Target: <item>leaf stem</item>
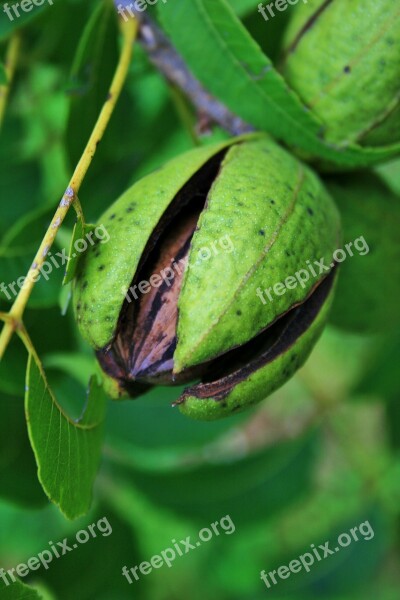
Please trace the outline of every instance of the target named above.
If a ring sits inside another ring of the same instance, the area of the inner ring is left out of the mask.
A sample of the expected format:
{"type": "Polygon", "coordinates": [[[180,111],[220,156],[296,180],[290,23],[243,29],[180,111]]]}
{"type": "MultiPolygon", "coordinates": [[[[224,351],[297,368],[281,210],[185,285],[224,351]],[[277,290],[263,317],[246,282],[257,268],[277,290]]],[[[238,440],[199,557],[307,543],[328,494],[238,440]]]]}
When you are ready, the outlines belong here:
{"type": "Polygon", "coordinates": [[[184,95],[189,98],[200,114],[204,114],[208,116],[211,122],[215,122],[232,135],[241,135],[255,130],[252,126],[233,113],[221,102],[217,98],[213,97],[193,75],[182,58],[161,30],[150,17],[143,13],[136,14],[136,19],[140,20],[141,25],[139,42],[147,53],[150,60],[155,66],[172,84],[181,89],[184,95]]]}
{"type": "Polygon", "coordinates": [[[7,319],[0,336],[0,360],[1,360],[14,332],[23,327],[22,320],[24,311],[38,277],[41,268],[70,207],[76,202],[79,190],[108,124],[127,76],[132,56],[133,46],[138,30],[138,24],[136,19],[131,19],[126,22],[120,22],[121,31],[123,36],[123,44],[118,64],[106,99],[85,149],[81,157],[52,220],[36,254],[34,260],[17,297],[9,312],[9,319],[7,319]]]}
{"type": "Polygon", "coordinates": [[[187,104],[186,99],[183,95],[180,89],[175,84],[171,84],[169,89],[170,89],[171,98],[174,104],[177,115],[188,134],[191,140],[195,146],[200,146],[200,141],[196,134],[195,129],[195,121],[187,104]]]}
{"type": "Polygon", "coordinates": [[[6,84],[0,87],[0,129],[1,129],[4,117],[8,98],[17,63],[21,44],[21,38],[19,32],[15,32],[10,39],[7,49],[5,61],[5,69],[7,80],[6,84]]]}

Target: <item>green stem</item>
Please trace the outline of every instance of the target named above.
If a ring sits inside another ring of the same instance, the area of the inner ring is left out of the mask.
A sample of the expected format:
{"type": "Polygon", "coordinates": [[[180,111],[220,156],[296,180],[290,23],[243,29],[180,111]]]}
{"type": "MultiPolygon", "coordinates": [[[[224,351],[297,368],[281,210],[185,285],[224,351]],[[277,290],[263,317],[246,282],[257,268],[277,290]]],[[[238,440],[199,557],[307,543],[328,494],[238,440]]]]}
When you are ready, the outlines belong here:
{"type": "Polygon", "coordinates": [[[8,46],[5,61],[5,73],[6,71],[7,82],[4,86],[0,86],[0,130],[4,119],[4,117],[8,98],[16,67],[21,45],[21,39],[19,32],[15,32],[11,38],[8,46]]]}
{"type": "Polygon", "coordinates": [[[81,157],[52,220],[38,250],[24,283],[17,297],[8,314],[7,319],[0,336],[0,361],[3,356],[10,341],[15,331],[23,329],[23,314],[43,264],[68,211],[72,204],[76,204],[78,215],[81,210],[77,195],[95,154],[97,146],[102,138],[110,119],[127,76],[132,56],[134,42],[136,38],[138,27],[136,18],[120,23],[123,39],[123,44],[119,60],[110,88],[109,92],[85,149],[81,157]]]}

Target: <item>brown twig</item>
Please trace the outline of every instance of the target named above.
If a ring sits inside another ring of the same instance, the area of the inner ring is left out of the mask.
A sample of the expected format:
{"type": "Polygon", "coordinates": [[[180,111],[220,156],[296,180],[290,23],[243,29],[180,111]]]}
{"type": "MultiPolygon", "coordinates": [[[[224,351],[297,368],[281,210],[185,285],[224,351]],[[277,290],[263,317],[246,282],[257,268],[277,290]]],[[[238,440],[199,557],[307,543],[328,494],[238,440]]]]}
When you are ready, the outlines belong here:
{"type": "MultiPolygon", "coordinates": [[[[233,135],[240,135],[254,130],[254,128],[230,111],[225,105],[210,94],[192,74],[179,54],[165,35],[147,14],[136,12],[132,9],[140,25],[139,36],[139,41],[146,52],[150,60],[165,77],[170,82],[182,90],[202,116],[206,115],[209,119],[233,135]]],[[[115,3],[120,5],[120,1],[115,3]]]]}

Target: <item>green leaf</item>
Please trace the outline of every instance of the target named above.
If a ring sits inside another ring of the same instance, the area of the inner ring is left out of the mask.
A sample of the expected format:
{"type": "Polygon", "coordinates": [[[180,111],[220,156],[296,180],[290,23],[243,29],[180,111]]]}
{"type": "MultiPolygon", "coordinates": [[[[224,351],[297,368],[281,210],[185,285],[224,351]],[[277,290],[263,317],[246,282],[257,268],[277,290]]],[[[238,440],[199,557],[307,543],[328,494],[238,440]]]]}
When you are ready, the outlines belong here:
{"type": "Polygon", "coordinates": [[[157,387],[143,397],[131,402],[111,402],[107,418],[107,436],[108,442],[125,463],[155,471],[162,471],[181,464],[185,461],[188,453],[197,452],[206,444],[210,444],[217,440],[220,436],[238,426],[248,418],[248,414],[244,413],[233,415],[227,419],[218,420],[208,423],[204,428],[204,423],[186,418],[177,410],[170,406],[180,395],[182,388],[164,387],[157,387]]]}
{"type": "Polygon", "coordinates": [[[2,62],[0,62],[0,85],[6,85],[8,80],[7,79],[7,75],[5,69],[5,68],[2,62]]]}
{"type": "Polygon", "coordinates": [[[321,125],[301,103],[297,95],[292,91],[264,53],[239,20],[226,0],[180,0],[179,5],[171,3],[164,5],[159,10],[159,15],[174,45],[181,54],[194,74],[208,90],[228,106],[231,110],[256,127],[267,131],[290,145],[343,166],[356,166],[372,164],[389,158],[400,152],[400,144],[384,148],[363,148],[353,144],[343,148],[323,141],[321,125]]]}
{"type": "MultiPolygon", "coordinates": [[[[80,218],[75,225],[72,236],[68,255],[69,259],[66,270],[65,276],[63,281],[63,285],[70,283],[75,277],[79,261],[85,251],[76,247],[76,241],[85,240],[88,247],[91,241],[86,241],[88,234],[95,230],[96,226],[83,223],[83,222],[80,218]]],[[[94,239],[92,243],[96,243],[94,239]]]]}
{"type": "Polygon", "coordinates": [[[364,371],[360,380],[356,383],[354,391],[356,394],[373,395],[390,401],[395,399],[397,405],[398,385],[398,368],[400,357],[400,337],[397,331],[394,333],[377,339],[366,358],[365,363],[364,371]]]}
{"type": "MultiPolygon", "coordinates": [[[[27,213],[14,224],[0,242],[0,282],[4,282],[5,286],[0,293],[2,298],[11,303],[15,298],[32,263],[34,257],[49,223],[54,212],[53,208],[43,207],[27,213]]],[[[42,268],[40,278],[34,288],[30,302],[30,307],[48,307],[57,305],[64,270],[63,257],[59,257],[54,249],[47,254],[45,263],[42,268]]]]}
{"type": "Polygon", "coordinates": [[[96,364],[94,356],[76,352],[77,353],[53,353],[43,356],[43,364],[46,369],[58,369],[66,373],[84,386],[86,386],[86,384],[91,375],[94,371],[96,364]]]}
{"type": "Polygon", "coordinates": [[[117,37],[117,25],[112,3],[101,1],[99,9],[94,11],[85,28],[78,46],[73,65],[72,76],[68,85],[68,90],[71,97],[70,111],[67,128],[66,140],[69,159],[72,168],[76,165],[85,147],[106,97],[115,66],[118,58],[117,37]]]}
{"type": "Polygon", "coordinates": [[[2,600],[45,600],[44,596],[33,588],[24,584],[18,580],[14,583],[6,585],[4,581],[0,579],[0,594],[2,600]]]}
{"type": "Polygon", "coordinates": [[[42,366],[34,356],[30,355],[28,360],[25,403],[29,435],[36,459],[39,479],[47,495],[61,510],[67,518],[74,519],[88,511],[90,507],[94,480],[98,469],[103,435],[103,424],[105,409],[105,397],[101,387],[92,379],[90,383],[87,403],[80,419],[72,421],[60,407],[48,385],[42,366]]]}
{"type": "Polygon", "coordinates": [[[124,473],[119,465],[113,462],[112,469],[114,476],[121,474],[124,478],[128,477],[139,491],[149,497],[156,505],[165,507],[183,517],[205,522],[219,514],[230,514],[235,523],[246,523],[270,517],[303,496],[310,488],[312,467],[314,463],[316,444],[316,435],[309,435],[304,438],[291,442],[287,442],[239,457],[224,458],[208,457],[204,460],[185,465],[167,469],[162,465],[158,468],[147,469],[147,465],[130,465],[130,471],[124,473]]]}
{"type": "MultiPolygon", "coordinates": [[[[351,517],[340,523],[329,532],[330,546],[335,547],[335,542],[343,532],[349,532],[352,526],[368,521],[371,525],[374,533],[370,540],[363,539],[360,534],[359,542],[353,542],[347,547],[340,548],[338,553],[328,557],[326,561],[317,562],[308,573],[304,571],[298,574],[296,579],[292,578],[281,582],[281,589],[283,594],[295,593],[300,588],[305,587],[310,593],[317,584],[331,593],[339,594],[352,591],[357,585],[361,585],[370,578],[377,577],[379,567],[390,539],[390,523],[385,513],[378,507],[373,507],[355,517],[351,517]]],[[[293,557],[292,553],[284,550],[274,558],[274,567],[282,564],[288,564],[293,557]]],[[[327,540],[322,537],[315,539],[315,547],[327,540]]],[[[310,546],[304,545],[300,550],[299,555],[310,550],[310,546]]]]}
{"type": "Polygon", "coordinates": [[[256,4],[254,0],[228,0],[229,3],[235,12],[238,16],[244,16],[249,13],[255,10],[256,4]]]}
{"type": "MultiPolygon", "coordinates": [[[[301,513],[297,510],[284,514],[279,521],[261,521],[254,526],[232,536],[222,558],[215,553],[211,555],[205,569],[210,568],[210,580],[217,575],[223,583],[228,598],[263,598],[256,595],[259,584],[255,575],[263,569],[269,571],[283,565],[289,565],[290,561],[311,550],[311,542],[317,548],[329,539],[329,547],[335,547],[335,541],[341,533],[348,532],[352,527],[369,520],[375,533],[374,538],[367,541],[360,536],[358,541],[340,549],[339,553],[320,561],[315,560],[308,573],[303,569],[294,576],[290,576],[287,580],[277,580],[276,592],[282,595],[271,597],[278,599],[313,600],[316,596],[313,590],[322,589],[327,590],[326,600],[344,600],[346,591],[354,591],[356,585],[361,585],[371,577],[376,578],[383,551],[390,539],[390,526],[382,511],[367,507],[355,511],[352,505],[354,501],[354,490],[346,498],[338,494],[335,499],[339,505],[344,505],[344,518],[334,512],[335,503],[332,499],[332,489],[329,494],[320,495],[301,513]],[[230,564],[229,572],[224,569],[224,564],[230,564]],[[311,538],[306,533],[310,528],[313,533],[311,538]],[[292,528],[288,534],[288,524],[292,528]],[[327,520],[329,527],[324,527],[327,520]],[[297,540],[292,539],[297,533],[297,540]]],[[[271,586],[270,593],[276,590],[270,579],[271,586]]]]}
{"type": "Polygon", "coordinates": [[[6,418],[0,420],[0,497],[17,504],[28,507],[41,507],[49,503],[37,479],[36,467],[34,458],[27,434],[22,395],[19,398],[0,394],[0,403],[1,409],[6,418]]]}
{"type": "MultiPolygon", "coordinates": [[[[69,356],[76,346],[75,326],[72,318],[64,318],[57,307],[49,309],[33,310],[28,307],[24,315],[24,322],[37,351],[41,355],[65,354],[69,356]],[[42,335],[45,330],[47,335],[42,335]]],[[[16,335],[8,347],[4,359],[0,361],[0,392],[10,395],[22,397],[24,392],[26,367],[26,350],[16,335]]],[[[83,388],[85,388],[89,377],[87,377],[83,388]]]]}
{"type": "Polygon", "coordinates": [[[71,70],[70,79],[70,85],[74,88],[76,88],[80,75],[84,69],[86,61],[91,52],[91,46],[93,42],[93,39],[97,40],[96,31],[101,25],[102,16],[105,9],[105,2],[100,2],[96,6],[87,22],[80,39],[71,70]]]}
{"type": "Polygon", "coordinates": [[[59,301],[59,305],[61,312],[62,316],[65,316],[67,313],[69,305],[72,298],[72,284],[70,283],[64,286],[60,292],[59,301]]]}
{"type": "Polygon", "coordinates": [[[21,144],[16,142],[16,136],[21,140],[25,135],[25,129],[19,119],[17,122],[6,118],[2,132],[2,142],[0,146],[0,196],[2,200],[0,204],[0,238],[23,216],[43,201],[42,188],[42,180],[40,166],[38,160],[27,161],[21,158],[21,144]]]}
{"type": "Polygon", "coordinates": [[[35,19],[41,15],[52,6],[54,0],[46,0],[43,6],[38,7],[33,4],[29,12],[23,11],[20,6],[20,3],[12,1],[6,3],[2,3],[2,7],[4,14],[1,15],[0,24],[0,41],[7,38],[10,34],[26,25],[34,19],[35,19]],[[9,14],[5,13],[4,7],[7,3],[9,6],[9,14]],[[14,4],[16,12],[11,8],[14,4]]]}
{"type": "MultiPolygon", "coordinates": [[[[94,598],[104,600],[116,598],[120,600],[124,600],[131,597],[126,595],[128,587],[126,577],[119,576],[122,566],[129,562],[129,565],[139,564],[143,557],[139,550],[137,542],[126,522],[119,517],[106,505],[96,506],[96,513],[91,512],[83,523],[79,525],[81,529],[99,521],[103,521],[103,527],[108,523],[112,532],[103,529],[104,535],[96,528],[97,538],[80,545],[76,551],[69,553],[60,560],[54,561],[46,575],[46,581],[56,593],[57,600],[69,600],[74,597],[83,600],[90,600],[94,598]],[[103,562],[107,556],[107,564],[100,570],[98,565],[103,562]],[[79,577],[73,576],[79,572],[79,577]]],[[[135,581],[135,598],[142,598],[141,590],[146,584],[145,580],[135,581]]]]}
{"type": "Polygon", "coordinates": [[[66,285],[74,279],[79,259],[79,253],[76,253],[74,246],[77,240],[84,238],[84,232],[85,226],[82,220],[79,218],[74,227],[70,243],[70,246],[68,254],[69,259],[67,265],[62,285],[66,285]]]}
{"type": "MultiPolygon", "coordinates": [[[[23,386],[25,371],[26,352],[21,344],[19,339],[14,337],[11,341],[7,349],[6,358],[0,362],[0,392],[12,395],[22,395],[23,391],[23,386]]],[[[0,329],[4,323],[0,321],[0,329]]]]}
{"type": "Polygon", "coordinates": [[[390,162],[381,165],[376,169],[380,176],[384,179],[387,184],[394,192],[400,196],[400,157],[390,162]]]}

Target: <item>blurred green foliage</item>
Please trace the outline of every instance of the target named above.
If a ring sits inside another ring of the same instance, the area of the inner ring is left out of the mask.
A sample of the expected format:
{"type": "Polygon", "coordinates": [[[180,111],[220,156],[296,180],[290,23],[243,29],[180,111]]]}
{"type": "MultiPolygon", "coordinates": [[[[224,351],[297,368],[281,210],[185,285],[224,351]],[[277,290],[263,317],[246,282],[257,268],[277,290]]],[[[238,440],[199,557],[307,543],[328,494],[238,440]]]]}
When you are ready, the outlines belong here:
{"type": "MultiPolygon", "coordinates": [[[[398,600],[400,586],[399,523],[400,501],[400,424],[398,367],[400,354],[399,334],[360,336],[329,327],[304,368],[285,386],[254,411],[210,424],[188,421],[170,406],[180,390],[161,387],[135,402],[109,403],[101,468],[95,486],[92,510],[84,517],[69,523],[48,500],[37,479],[37,469],[27,432],[23,403],[27,354],[19,340],[14,338],[0,367],[0,400],[3,408],[0,423],[0,568],[11,569],[65,538],[73,539],[78,531],[106,516],[114,531],[109,537],[98,536],[44,568],[33,572],[23,581],[33,587],[0,586],[0,598],[106,600],[137,598],[141,600],[261,600],[265,598],[305,600],[398,600]],[[367,520],[375,530],[373,539],[354,542],[348,547],[268,590],[261,580],[259,571],[276,569],[310,550],[310,544],[334,543],[338,535],[367,520]],[[219,535],[189,554],[129,585],[122,575],[122,566],[132,567],[171,546],[171,539],[197,538],[198,531],[229,514],[236,528],[232,535],[219,535]]],[[[0,55],[4,61],[6,42],[13,29],[22,27],[22,49],[0,140],[0,281],[8,285],[26,272],[89,135],[108,88],[117,59],[120,40],[111,3],[79,0],[56,0],[12,22],[0,11],[0,55]]],[[[175,95],[137,44],[126,86],[79,195],[87,222],[92,222],[133,181],[194,144],[180,118],[175,95]]],[[[91,351],[79,337],[70,309],[62,315],[69,291],[60,289],[64,270],[58,269],[35,287],[24,321],[46,370],[50,385],[60,405],[75,420],[82,412],[87,383],[95,365],[91,351]]],[[[277,19],[274,36],[263,39],[266,26],[252,2],[232,0],[231,5],[273,60],[285,17],[277,19]]],[[[394,192],[399,192],[399,161],[378,168],[394,192]]],[[[56,241],[54,252],[68,247],[74,223],[72,210],[56,241]]],[[[1,295],[0,310],[8,310],[11,300],[1,295]]],[[[217,129],[209,139],[222,135],[217,129]]]]}

